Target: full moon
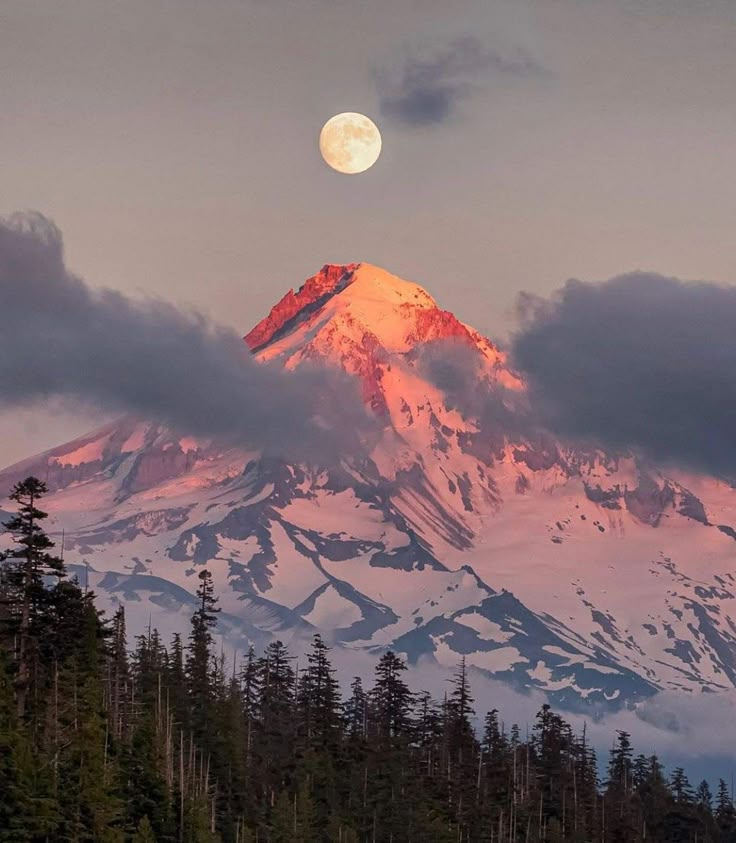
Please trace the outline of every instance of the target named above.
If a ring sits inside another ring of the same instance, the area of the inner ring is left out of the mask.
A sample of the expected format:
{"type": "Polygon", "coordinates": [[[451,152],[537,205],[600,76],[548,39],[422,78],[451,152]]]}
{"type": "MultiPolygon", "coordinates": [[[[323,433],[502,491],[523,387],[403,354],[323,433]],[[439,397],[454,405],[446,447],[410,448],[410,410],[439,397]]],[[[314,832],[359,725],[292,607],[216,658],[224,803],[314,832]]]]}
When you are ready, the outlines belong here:
{"type": "Polygon", "coordinates": [[[321,131],[319,141],[320,152],[328,165],[339,172],[346,174],[357,174],[365,171],[375,164],[381,152],[382,142],[380,132],[373,121],[360,113],[346,112],[334,116],[327,121],[321,131]]]}

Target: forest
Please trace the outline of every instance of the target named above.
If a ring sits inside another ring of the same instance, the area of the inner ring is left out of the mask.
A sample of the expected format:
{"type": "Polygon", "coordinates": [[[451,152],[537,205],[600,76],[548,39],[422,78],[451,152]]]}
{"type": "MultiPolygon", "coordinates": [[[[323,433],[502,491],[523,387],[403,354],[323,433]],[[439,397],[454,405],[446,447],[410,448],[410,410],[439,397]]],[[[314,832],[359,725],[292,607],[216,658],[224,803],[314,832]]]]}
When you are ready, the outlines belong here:
{"type": "Polygon", "coordinates": [[[616,733],[608,757],[599,759],[584,730],[579,734],[546,704],[530,726],[505,726],[491,700],[474,700],[465,664],[458,664],[442,700],[410,690],[408,665],[393,651],[378,653],[372,681],[341,682],[331,664],[328,644],[317,634],[299,668],[284,644],[276,640],[258,654],[252,648],[233,669],[216,647],[218,602],[208,570],[198,572],[197,606],[187,635],[163,641],[154,627],[128,641],[123,605],[108,619],[96,608],[94,595],[69,576],[44,527],[44,483],[32,476],[17,484],[10,495],[15,513],[4,526],[13,541],[0,562],[0,841],[170,841],[174,843],[492,843],[645,843],[736,843],[736,812],[726,782],[691,784],[683,768],[666,771],[656,756],[636,752],[626,731],[616,733]]]}

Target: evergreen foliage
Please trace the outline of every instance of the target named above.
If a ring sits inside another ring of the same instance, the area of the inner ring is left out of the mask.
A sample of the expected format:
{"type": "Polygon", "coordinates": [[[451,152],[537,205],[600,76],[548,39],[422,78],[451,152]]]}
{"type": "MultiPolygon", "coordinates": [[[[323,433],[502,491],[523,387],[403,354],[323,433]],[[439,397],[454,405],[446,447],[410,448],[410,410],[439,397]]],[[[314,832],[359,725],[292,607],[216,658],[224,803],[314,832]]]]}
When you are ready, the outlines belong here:
{"type": "Polygon", "coordinates": [[[16,547],[4,555],[0,575],[0,841],[132,841],[142,843],[530,843],[534,841],[582,843],[736,843],[736,814],[728,787],[722,780],[713,795],[706,781],[694,790],[680,767],[667,776],[657,758],[634,754],[630,734],[618,732],[602,782],[585,729],[580,735],[546,704],[525,739],[516,724],[507,731],[494,708],[483,715],[481,735],[474,728],[476,714],[487,702],[474,700],[464,659],[457,667],[443,701],[409,691],[404,660],[391,651],[379,656],[371,685],[355,677],[344,700],[325,641],[316,634],[301,670],[282,642],[272,642],[260,656],[251,648],[240,665],[228,666],[213,650],[218,608],[209,571],[199,573],[198,603],[187,644],[177,635],[167,647],[153,627],[136,638],[130,651],[122,605],[108,623],[95,608],[94,597],[68,578],[42,527],[45,516],[37,505],[46,488],[30,477],[12,491],[19,513],[7,524],[16,547]]]}

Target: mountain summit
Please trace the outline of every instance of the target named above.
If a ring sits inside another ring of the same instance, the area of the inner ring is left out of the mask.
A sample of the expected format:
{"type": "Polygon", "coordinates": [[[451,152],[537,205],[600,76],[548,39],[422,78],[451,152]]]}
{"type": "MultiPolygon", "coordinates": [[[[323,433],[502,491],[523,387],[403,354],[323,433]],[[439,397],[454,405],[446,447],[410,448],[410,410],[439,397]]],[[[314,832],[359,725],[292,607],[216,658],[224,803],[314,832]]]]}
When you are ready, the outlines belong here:
{"type": "Polygon", "coordinates": [[[124,600],[131,628],[141,630],[152,621],[164,635],[184,629],[192,609],[199,570],[211,569],[221,601],[220,631],[236,649],[278,638],[296,641],[319,630],[337,646],[359,650],[391,647],[415,661],[450,667],[463,655],[471,667],[523,689],[538,688],[562,705],[617,704],[638,700],[663,688],[715,691],[736,686],[736,577],[732,569],[736,535],[736,491],[711,477],[669,474],[626,453],[612,454],[559,442],[543,432],[524,433],[505,427],[502,414],[483,418],[483,398],[493,392],[523,394],[524,387],[495,344],[439,306],[424,289],[370,264],[326,265],[295,292],[291,289],[244,338],[256,359],[297,372],[302,365],[317,363],[339,368],[358,378],[381,432],[370,453],[334,466],[310,467],[182,436],[151,421],[127,418],[0,472],[0,486],[7,490],[18,477],[33,473],[47,479],[52,490],[46,501],[58,530],[65,529],[65,557],[110,606],[124,600]],[[473,400],[460,400],[459,383],[473,400]]]}
{"type": "Polygon", "coordinates": [[[440,309],[434,299],[419,285],[401,279],[376,266],[361,263],[344,265],[325,265],[320,272],[308,279],[296,293],[290,290],[261,322],[244,337],[253,352],[262,360],[280,359],[286,368],[293,368],[303,361],[317,361],[337,366],[362,379],[366,399],[376,410],[389,411],[389,387],[382,387],[393,356],[411,356],[420,346],[434,341],[449,340],[461,342],[481,354],[486,367],[495,368],[497,376],[510,383],[516,380],[504,369],[504,358],[495,346],[473,329],[459,321],[451,312],[440,309]]]}
{"type": "Polygon", "coordinates": [[[265,346],[270,346],[269,357],[284,353],[296,343],[303,343],[310,333],[323,334],[322,342],[310,346],[326,349],[337,331],[358,341],[362,338],[373,337],[389,351],[407,352],[421,342],[456,337],[471,343],[479,338],[476,332],[459,322],[452,313],[440,309],[434,299],[421,287],[370,264],[360,263],[344,265],[325,265],[320,272],[308,279],[296,293],[290,290],[261,322],[246,335],[245,340],[254,352],[263,351],[265,346]],[[293,338],[287,343],[281,342],[287,336],[293,338]]]}

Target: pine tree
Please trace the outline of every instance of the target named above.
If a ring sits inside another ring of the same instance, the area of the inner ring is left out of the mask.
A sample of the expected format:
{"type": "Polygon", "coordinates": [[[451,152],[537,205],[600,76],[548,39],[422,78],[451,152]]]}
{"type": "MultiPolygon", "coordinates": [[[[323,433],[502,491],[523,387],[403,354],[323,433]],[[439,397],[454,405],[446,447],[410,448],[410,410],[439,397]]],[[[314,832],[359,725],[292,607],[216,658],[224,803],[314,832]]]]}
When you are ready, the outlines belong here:
{"type": "Polygon", "coordinates": [[[618,729],[616,745],[611,751],[608,772],[608,788],[614,790],[625,796],[633,789],[633,766],[632,762],[633,752],[629,733],[618,729]]]}
{"type": "MultiPolygon", "coordinates": [[[[332,665],[329,660],[329,649],[317,633],[313,638],[312,646],[307,656],[307,668],[299,677],[297,699],[298,738],[297,749],[306,779],[301,782],[300,798],[309,798],[309,816],[314,828],[310,828],[309,834],[318,834],[328,826],[330,817],[337,806],[337,767],[340,763],[343,722],[339,688],[332,665]]],[[[302,832],[305,839],[309,836],[305,825],[302,832]]]]}
{"type": "Polygon", "coordinates": [[[443,775],[441,767],[443,759],[445,719],[443,711],[432,698],[430,692],[422,692],[418,696],[415,712],[415,735],[414,742],[420,753],[418,771],[429,783],[443,775]]]}
{"type": "Polygon", "coordinates": [[[131,685],[130,668],[127,650],[127,641],[124,606],[120,606],[113,617],[112,630],[108,663],[108,701],[111,731],[114,738],[120,740],[127,732],[129,724],[132,686],[131,685]]]}
{"type": "Polygon", "coordinates": [[[478,789],[477,772],[479,761],[479,746],[475,736],[471,719],[474,715],[473,700],[468,679],[465,658],[463,657],[451,681],[452,689],[446,704],[445,733],[446,756],[445,769],[447,780],[451,782],[450,796],[460,827],[460,835],[474,837],[478,830],[478,789]]]}
{"type": "Polygon", "coordinates": [[[276,798],[283,788],[292,784],[295,764],[295,744],[296,728],[294,704],[295,700],[295,675],[291,657],[282,642],[276,641],[269,644],[263,656],[257,662],[258,680],[258,700],[257,709],[259,725],[256,744],[258,770],[253,779],[257,781],[268,804],[273,805],[276,798]]]}
{"type": "Polygon", "coordinates": [[[249,788],[254,769],[254,747],[257,741],[258,729],[259,670],[254,648],[251,644],[241,667],[239,681],[242,715],[244,720],[243,727],[244,736],[242,749],[243,757],[243,773],[245,781],[245,787],[249,788]]]}
{"type": "Polygon", "coordinates": [[[637,790],[643,813],[642,825],[646,829],[647,839],[661,839],[666,833],[667,816],[672,804],[672,797],[665,779],[662,765],[656,756],[651,756],[648,760],[646,776],[637,790]]]}
{"type": "Polygon", "coordinates": [[[5,650],[0,649],[0,841],[31,840],[51,833],[55,825],[54,802],[36,789],[35,762],[25,732],[19,728],[11,672],[5,650]]]}
{"type": "Polygon", "coordinates": [[[717,840],[720,836],[716,820],[713,814],[713,795],[709,784],[706,780],[702,780],[698,786],[695,793],[696,807],[695,815],[697,819],[697,832],[699,839],[708,840],[717,840]]]}
{"type": "Polygon", "coordinates": [[[676,801],[680,803],[690,803],[693,799],[693,795],[692,788],[683,768],[678,767],[673,770],[671,778],[670,785],[673,794],[676,801]]]}
{"type": "Polygon", "coordinates": [[[670,781],[670,788],[674,801],[667,815],[664,826],[667,839],[675,843],[687,843],[694,836],[699,824],[697,816],[693,802],[694,798],[691,786],[683,768],[677,767],[673,771],[670,781]]]}
{"type": "Polygon", "coordinates": [[[407,666],[392,650],[382,655],[375,670],[376,681],[371,694],[373,722],[379,738],[384,739],[408,736],[411,728],[411,710],[414,697],[401,677],[407,666]]]}
{"type": "Polygon", "coordinates": [[[734,843],[736,840],[736,811],[727,784],[723,779],[719,779],[716,797],[715,808],[715,817],[718,829],[724,843],[734,843]]]}
{"type": "Polygon", "coordinates": [[[212,651],[212,631],[217,623],[218,608],[211,573],[206,569],[199,573],[200,584],[196,594],[200,605],[192,617],[186,666],[186,675],[189,693],[192,727],[195,735],[198,739],[204,736],[209,722],[214,696],[214,681],[212,651]]]}
{"type": "Polygon", "coordinates": [[[504,755],[508,746],[507,741],[500,728],[497,709],[492,709],[487,714],[484,721],[483,739],[482,741],[483,749],[489,760],[498,759],[504,755]]]}
{"type": "Polygon", "coordinates": [[[246,721],[257,718],[258,694],[258,669],[254,646],[251,645],[240,669],[240,685],[242,694],[243,710],[246,721]]]}
{"type": "Polygon", "coordinates": [[[408,785],[408,775],[410,771],[410,744],[415,732],[412,714],[414,698],[402,677],[407,665],[391,650],[382,655],[375,669],[375,682],[370,694],[368,737],[370,748],[369,764],[366,770],[365,795],[364,801],[371,817],[372,833],[381,838],[395,836],[410,828],[416,806],[412,798],[415,794],[408,785]]]}
{"type": "Polygon", "coordinates": [[[117,760],[112,750],[105,690],[109,631],[102,623],[91,593],[83,593],[76,582],[62,582],[52,590],[52,601],[57,607],[59,623],[55,631],[54,647],[45,650],[58,669],[47,705],[46,729],[41,750],[49,755],[54,795],[58,803],[59,823],[56,833],[57,839],[116,841],[122,839],[121,823],[123,808],[118,792],[119,780],[117,760]]]}
{"type": "Polygon", "coordinates": [[[187,679],[185,666],[184,648],[180,633],[174,633],[165,663],[165,677],[168,705],[171,714],[182,729],[188,732],[192,729],[189,718],[188,692],[187,679]]]}
{"type": "Polygon", "coordinates": [[[606,818],[606,832],[612,841],[623,843],[636,840],[642,826],[637,803],[634,799],[633,751],[629,733],[618,729],[616,743],[610,753],[606,788],[603,807],[606,818]]]}
{"type": "MultiPolygon", "coordinates": [[[[481,747],[481,794],[483,834],[489,839],[492,832],[495,838],[500,811],[505,811],[509,803],[513,781],[513,766],[510,762],[518,748],[511,749],[508,739],[502,730],[497,709],[491,709],[485,716],[481,747]]],[[[527,750],[522,756],[526,760],[529,754],[527,750]]]]}
{"type": "Polygon", "coordinates": [[[343,705],[343,746],[341,762],[348,775],[339,775],[338,784],[340,796],[345,812],[345,817],[357,834],[359,830],[367,828],[370,822],[368,800],[369,781],[368,746],[368,696],[364,689],[361,678],[355,676],[350,687],[350,695],[343,705]]]}
{"type": "Polygon", "coordinates": [[[473,706],[473,700],[468,679],[465,657],[463,656],[455,674],[451,680],[452,689],[448,702],[448,709],[452,719],[452,728],[457,731],[457,737],[461,740],[473,735],[471,720],[475,713],[473,706]]]}
{"type": "Polygon", "coordinates": [[[5,629],[1,631],[4,639],[14,638],[17,642],[15,653],[16,666],[14,683],[17,711],[20,718],[24,717],[29,694],[38,680],[36,669],[39,640],[48,610],[48,590],[43,577],[60,577],[64,575],[63,560],[49,552],[55,545],[41,527],[48,515],[36,506],[47,491],[46,484],[34,477],[29,477],[14,486],[9,498],[18,505],[17,513],[3,526],[11,535],[17,547],[0,555],[0,561],[3,565],[2,586],[0,590],[4,606],[5,629]]]}
{"type": "Polygon", "coordinates": [[[708,783],[706,780],[702,780],[696,789],[695,798],[699,806],[710,812],[712,808],[713,802],[712,792],[708,783]]]}
{"type": "Polygon", "coordinates": [[[599,799],[598,792],[597,757],[594,749],[590,744],[587,737],[587,729],[584,724],[581,736],[574,741],[573,784],[572,802],[573,812],[573,828],[575,840],[585,840],[594,839],[598,829],[598,805],[599,799]]]}
{"type": "Polygon", "coordinates": [[[649,761],[644,754],[638,754],[634,760],[632,766],[632,781],[634,789],[639,793],[646,782],[649,774],[649,761]]]}
{"type": "Polygon", "coordinates": [[[364,690],[361,678],[357,676],[354,677],[350,687],[351,694],[344,704],[344,719],[348,737],[352,739],[363,738],[366,736],[367,715],[367,696],[364,690]]]}
{"type": "Polygon", "coordinates": [[[340,727],[340,699],[339,686],[328,658],[329,649],[324,643],[320,635],[316,634],[313,639],[312,648],[307,657],[309,665],[300,678],[298,700],[299,715],[307,746],[335,751],[340,727]]]}

